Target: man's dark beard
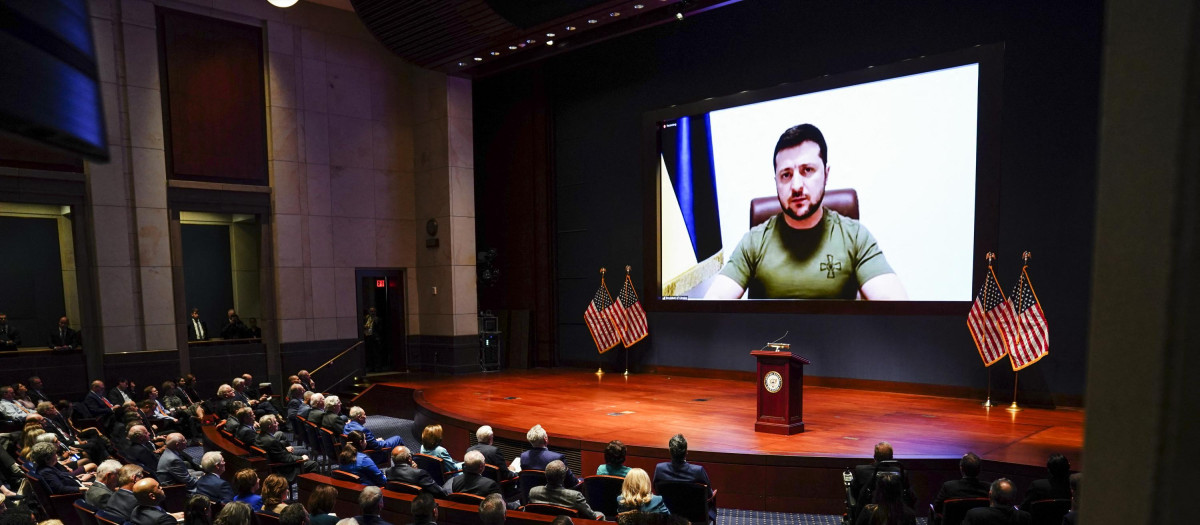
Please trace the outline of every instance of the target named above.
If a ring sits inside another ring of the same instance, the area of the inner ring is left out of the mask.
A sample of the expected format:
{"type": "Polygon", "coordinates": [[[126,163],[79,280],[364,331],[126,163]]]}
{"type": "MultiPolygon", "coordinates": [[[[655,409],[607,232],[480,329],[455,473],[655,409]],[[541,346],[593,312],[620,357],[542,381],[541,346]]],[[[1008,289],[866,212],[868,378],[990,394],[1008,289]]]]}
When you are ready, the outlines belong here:
{"type": "Polygon", "coordinates": [[[783,213],[788,217],[796,221],[802,221],[807,219],[814,215],[818,209],[820,209],[823,203],[823,199],[825,195],[824,191],[822,191],[821,199],[817,202],[815,206],[811,206],[803,215],[797,215],[782,201],[780,202],[783,213]]]}

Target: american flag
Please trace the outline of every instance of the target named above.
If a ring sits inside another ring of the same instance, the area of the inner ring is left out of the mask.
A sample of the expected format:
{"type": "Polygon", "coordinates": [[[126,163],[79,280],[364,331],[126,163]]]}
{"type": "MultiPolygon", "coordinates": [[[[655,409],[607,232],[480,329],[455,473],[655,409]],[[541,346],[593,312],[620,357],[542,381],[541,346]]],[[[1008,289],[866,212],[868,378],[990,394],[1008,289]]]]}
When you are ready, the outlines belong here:
{"type": "Polygon", "coordinates": [[[1048,326],[1039,302],[1029,282],[1028,276],[1023,268],[1017,287],[1006,302],[1015,317],[1015,343],[1011,348],[1009,355],[1014,372],[1020,370],[1036,362],[1048,354],[1048,326]]]}
{"type": "Polygon", "coordinates": [[[617,323],[613,318],[613,301],[603,281],[585,311],[584,318],[599,352],[603,353],[621,343],[621,337],[619,333],[617,323]]]}
{"type": "Polygon", "coordinates": [[[624,283],[613,306],[614,310],[614,315],[621,329],[621,336],[625,347],[629,347],[647,336],[648,330],[645,313],[640,304],[630,277],[627,275],[624,283]]]}
{"type": "Polygon", "coordinates": [[[1013,344],[1014,320],[994,274],[989,266],[985,281],[971,308],[967,320],[967,325],[986,367],[1005,357],[1013,344]]]}

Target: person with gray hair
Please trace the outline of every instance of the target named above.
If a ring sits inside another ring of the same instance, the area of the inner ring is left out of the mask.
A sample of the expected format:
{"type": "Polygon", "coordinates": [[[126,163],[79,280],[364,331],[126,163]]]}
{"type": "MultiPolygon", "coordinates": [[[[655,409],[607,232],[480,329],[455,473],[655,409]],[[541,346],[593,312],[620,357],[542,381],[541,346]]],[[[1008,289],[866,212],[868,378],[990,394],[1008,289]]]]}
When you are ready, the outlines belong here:
{"type": "Polygon", "coordinates": [[[213,501],[224,503],[232,501],[235,495],[231,484],[222,477],[226,468],[226,463],[222,453],[218,451],[209,451],[202,456],[200,466],[204,474],[197,480],[195,492],[206,496],[213,501]]]}
{"type": "Polygon", "coordinates": [[[590,508],[584,495],[578,491],[564,488],[563,483],[569,471],[562,460],[554,460],[548,464],[545,470],[547,485],[532,488],[529,493],[529,503],[540,503],[557,505],[575,509],[581,518],[603,520],[605,515],[590,508]]]}
{"type": "MultiPolygon", "coordinates": [[[[520,469],[525,470],[545,470],[551,462],[563,459],[563,454],[548,450],[548,436],[542,425],[534,425],[527,433],[526,437],[531,447],[520,455],[520,469]]],[[[581,481],[568,469],[563,486],[567,488],[575,488],[581,481]]]]}
{"type": "Polygon", "coordinates": [[[349,412],[349,419],[344,423],[343,433],[347,434],[353,431],[358,431],[363,433],[367,447],[366,452],[378,451],[404,445],[402,438],[398,435],[385,438],[375,437],[370,429],[366,428],[367,416],[364,409],[358,406],[353,406],[349,412]]]}
{"type": "Polygon", "coordinates": [[[223,384],[218,387],[216,405],[214,411],[217,416],[222,419],[227,419],[230,415],[230,411],[231,405],[234,401],[234,388],[228,384],[223,384]]]}
{"type": "Polygon", "coordinates": [[[1013,507],[1017,501],[1015,488],[1012,482],[1005,478],[999,478],[990,484],[989,493],[990,506],[971,509],[966,513],[962,525],[1028,525],[1032,523],[1032,517],[1030,513],[1013,507]]]}
{"type": "Polygon", "coordinates": [[[380,487],[375,486],[365,486],[359,496],[358,501],[362,514],[353,518],[360,525],[391,525],[380,518],[379,514],[382,509],[384,504],[380,487]]]}
{"type": "Polygon", "coordinates": [[[97,508],[103,508],[111,497],[114,491],[119,488],[119,471],[122,465],[119,461],[110,459],[103,462],[99,465],[94,473],[95,477],[95,481],[87,490],[85,494],[85,501],[97,508]]]}
{"type": "Polygon", "coordinates": [[[285,477],[291,483],[297,474],[312,472],[316,470],[318,466],[316,462],[309,459],[307,455],[293,455],[294,448],[285,445],[279,430],[279,416],[272,414],[266,414],[260,419],[259,426],[260,432],[256,438],[255,444],[264,451],[270,463],[283,464],[290,464],[291,466],[280,468],[277,472],[285,477]]]}
{"type": "Polygon", "coordinates": [[[309,400],[310,409],[306,416],[307,421],[320,426],[326,413],[326,399],[324,395],[319,393],[314,393],[309,400]]]}
{"type": "Polygon", "coordinates": [[[185,484],[190,492],[195,490],[199,476],[189,469],[190,457],[183,451],[187,446],[187,439],[180,433],[171,433],[166,438],[165,446],[157,464],[158,480],[168,484],[185,484]]]}
{"type": "Polygon", "coordinates": [[[492,427],[488,425],[482,425],[476,430],[477,444],[468,448],[467,451],[478,451],[483,454],[486,464],[495,467],[498,473],[498,480],[501,481],[516,477],[516,474],[510,471],[501,451],[493,444],[494,434],[492,427]]]}
{"type": "Polygon", "coordinates": [[[340,435],[348,433],[344,428],[347,421],[346,415],[341,414],[341,401],[339,397],[335,395],[330,395],[325,398],[325,413],[319,423],[321,427],[330,430],[336,435],[340,435]]]}
{"type": "MultiPolygon", "coordinates": [[[[37,474],[47,486],[52,494],[78,494],[87,488],[81,481],[70,474],[63,466],[58,463],[57,452],[57,447],[49,443],[40,442],[32,446],[29,456],[30,461],[34,464],[37,474]]],[[[87,479],[91,479],[91,474],[84,474],[87,479]]]]}
{"type": "Polygon", "coordinates": [[[451,493],[466,493],[481,496],[487,496],[491,494],[499,494],[501,490],[497,482],[482,475],[484,470],[485,460],[483,454],[476,450],[472,450],[465,453],[462,469],[463,474],[452,478],[450,484],[451,493]]]}
{"type": "Polygon", "coordinates": [[[392,450],[391,455],[393,466],[385,472],[387,481],[395,481],[418,487],[424,492],[428,492],[436,497],[445,497],[447,494],[442,486],[438,485],[427,472],[419,468],[412,459],[412,452],[406,446],[398,446],[392,450]]]}
{"type": "Polygon", "coordinates": [[[490,494],[480,503],[479,510],[479,516],[483,525],[503,525],[506,517],[506,502],[500,494],[490,494]]]}
{"type": "Polygon", "coordinates": [[[287,394],[286,411],[286,415],[289,420],[294,417],[296,417],[304,403],[303,399],[305,391],[304,386],[294,383],[289,386],[287,394]]]}

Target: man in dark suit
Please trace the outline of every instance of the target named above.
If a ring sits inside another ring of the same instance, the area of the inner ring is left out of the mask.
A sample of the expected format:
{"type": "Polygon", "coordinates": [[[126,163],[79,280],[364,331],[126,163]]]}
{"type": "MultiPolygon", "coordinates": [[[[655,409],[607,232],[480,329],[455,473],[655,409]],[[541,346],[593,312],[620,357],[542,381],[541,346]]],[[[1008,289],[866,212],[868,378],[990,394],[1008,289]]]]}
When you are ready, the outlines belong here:
{"type": "MultiPolygon", "coordinates": [[[[604,520],[604,515],[590,508],[585,497],[578,491],[564,488],[562,484],[569,470],[561,460],[554,460],[545,468],[547,485],[532,488],[529,493],[529,502],[551,504],[567,507],[576,510],[581,518],[588,519],[604,520]]],[[[482,454],[477,456],[482,466],[482,454]]]]}
{"type": "Polygon", "coordinates": [[[143,479],[145,471],[140,466],[132,464],[126,464],[119,469],[118,482],[120,486],[112,495],[105,506],[101,507],[101,510],[107,511],[127,520],[137,504],[136,497],[132,491],[136,482],[143,479]]]}
{"type": "Polygon", "coordinates": [[[220,451],[208,451],[201,458],[201,469],[205,474],[197,480],[196,493],[205,495],[215,502],[227,503],[233,500],[235,495],[230,483],[220,477],[224,474],[226,463],[220,451]]]}
{"type": "Polygon", "coordinates": [[[232,308],[227,311],[227,322],[220,332],[223,339],[239,339],[248,337],[248,330],[246,326],[232,308]]]}
{"type": "Polygon", "coordinates": [[[239,425],[234,434],[235,439],[249,446],[255,443],[258,433],[255,427],[254,411],[249,406],[238,410],[236,415],[238,420],[239,425]]]}
{"type": "Polygon", "coordinates": [[[989,492],[990,506],[977,508],[969,510],[965,516],[962,525],[1028,525],[1032,523],[1032,518],[1029,513],[1015,508],[1016,492],[1012,482],[1004,478],[999,478],[991,484],[989,492]]]}
{"type": "Polygon", "coordinates": [[[493,445],[494,435],[493,429],[488,425],[483,425],[477,429],[476,434],[478,443],[466,450],[469,452],[474,450],[480,452],[484,456],[486,464],[497,468],[500,480],[510,479],[517,476],[509,470],[501,452],[497,447],[493,445]]]}
{"type": "Polygon", "coordinates": [[[1070,462],[1065,456],[1059,453],[1055,453],[1048,458],[1047,465],[1050,478],[1034,480],[1026,493],[1025,497],[1020,506],[1022,508],[1029,508],[1030,504],[1035,501],[1050,499],[1070,499],[1071,495],[1069,480],[1070,472],[1070,462]]]}
{"type": "Polygon", "coordinates": [[[277,409],[268,401],[269,396],[263,395],[259,396],[257,388],[252,388],[253,377],[249,374],[244,374],[242,377],[234,378],[231,383],[234,390],[234,400],[242,402],[253,409],[256,417],[261,417],[262,415],[278,413],[277,409]]]}
{"type": "MultiPolygon", "coordinates": [[[[62,466],[57,462],[57,447],[50,443],[43,443],[34,444],[29,455],[30,461],[36,466],[36,473],[49,489],[51,494],[79,494],[87,488],[81,481],[73,476],[62,466]]],[[[90,478],[90,474],[85,475],[90,478]]]]}
{"type": "MultiPolygon", "coordinates": [[[[712,497],[712,487],[706,471],[702,465],[691,464],[686,461],[687,449],[687,442],[682,434],[677,434],[670,439],[668,444],[672,462],[657,463],[652,481],[656,485],[661,482],[685,482],[700,483],[708,487],[708,496],[712,497]]],[[[709,505],[709,520],[716,520],[716,510],[715,505],[709,505]]]]}
{"type": "Polygon", "coordinates": [[[133,388],[135,387],[134,383],[125,378],[118,378],[115,388],[108,390],[106,397],[113,405],[118,406],[130,401],[135,401],[133,388]]]}
{"type": "Polygon", "coordinates": [[[325,408],[325,399],[324,395],[315,392],[311,397],[309,403],[310,409],[305,417],[306,420],[320,426],[326,413],[325,408]]]}
{"type": "Polygon", "coordinates": [[[160,457],[156,452],[147,429],[144,425],[135,425],[130,427],[127,434],[129,445],[123,452],[127,460],[140,466],[145,470],[147,477],[156,478],[160,457]]]}
{"type": "Polygon", "coordinates": [[[104,508],[113,494],[119,487],[119,471],[122,466],[120,462],[111,459],[103,462],[98,466],[95,472],[95,480],[85,493],[85,501],[98,509],[104,508]]]}
{"type": "Polygon", "coordinates": [[[81,347],[81,340],[78,332],[70,328],[68,318],[65,316],[59,318],[57,326],[51,330],[48,346],[52,349],[59,350],[69,350],[81,347]]]}
{"type": "Polygon", "coordinates": [[[972,452],[968,452],[960,459],[960,467],[961,479],[946,481],[942,486],[934,500],[934,510],[939,514],[943,512],[943,504],[948,499],[971,498],[988,498],[989,484],[984,482],[977,479],[981,469],[981,459],[972,452]]]}
{"type": "MultiPolygon", "coordinates": [[[[562,454],[548,450],[548,436],[544,429],[541,425],[536,425],[527,432],[527,440],[530,444],[531,448],[520,455],[520,465],[522,470],[545,470],[549,463],[563,458],[562,454]]],[[[574,488],[580,482],[568,468],[564,484],[564,488],[574,488]]]]}
{"type": "MultiPolygon", "coordinates": [[[[325,397],[325,411],[319,423],[321,427],[329,430],[336,435],[341,435],[345,433],[345,425],[348,420],[346,416],[340,413],[342,408],[340,398],[335,395],[325,397]]],[[[310,414],[310,420],[317,421],[312,419],[310,414]]]]}
{"type": "Polygon", "coordinates": [[[435,499],[431,494],[423,493],[414,498],[410,509],[410,513],[413,517],[413,521],[412,525],[436,525],[436,521],[438,516],[438,506],[435,499]]]}
{"type": "Polygon", "coordinates": [[[451,493],[467,493],[485,497],[490,494],[497,494],[501,492],[500,486],[496,481],[482,476],[486,458],[478,451],[470,451],[465,454],[462,466],[463,475],[452,477],[449,485],[451,493]]]}
{"type": "Polygon", "coordinates": [[[297,474],[313,472],[318,466],[316,462],[309,459],[307,455],[295,456],[291,447],[287,447],[276,435],[279,428],[279,415],[269,414],[262,417],[259,422],[260,431],[255,442],[257,446],[263,449],[270,463],[284,463],[295,464],[294,468],[282,469],[278,472],[287,478],[290,483],[297,474]]]}
{"type": "Polygon", "coordinates": [[[84,408],[87,410],[90,416],[102,419],[106,419],[112,415],[114,406],[105,396],[105,386],[103,382],[99,380],[93,380],[90,385],[90,389],[83,401],[84,408]]]}
{"type": "MultiPolygon", "coordinates": [[[[865,488],[874,488],[874,480],[876,472],[889,471],[903,473],[903,467],[893,459],[893,449],[889,442],[884,441],[876,444],[874,450],[874,463],[856,466],[850,488],[851,492],[856,498],[856,513],[869,503],[868,498],[863,497],[865,488]]],[[[915,505],[916,499],[907,476],[902,474],[901,481],[903,488],[903,499],[910,508],[915,505]]]]}
{"type": "Polygon", "coordinates": [[[73,427],[66,420],[52,403],[43,401],[38,403],[36,411],[43,417],[43,428],[47,431],[57,435],[60,442],[69,446],[76,446],[80,444],[81,440],[73,427]]]}
{"type": "Polygon", "coordinates": [[[8,324],[6,313],[0,313],[0,351],[12,351],[17,349],[21,344],[20,333],[15,328],[8,324]]]}
{"type": "MultiPolygon", "coordinates": [[[[381,519],[379,514],[383,507],[383,500],[380,488],[376,486],[365,486],[360,494],[358,500],[362,514],[353,518],[360,525],[390,525],[389,523],[381,519]]],[[[417,497],[419,498],[426,495],[422,495],[417,497]]]]}
{"type": "Polygon", "coordinates": [[[412,453],[407,447],[399,446],[393,449],[391,454],[394,466],[387,470],[385,474],[388,481],[395,481],[420,487],[423,492],[427,492],[438,498],[445,497],[446,493],[443,487],[435,483],[430,475],[423,470],[418,468],[412,460],[412,453]]]}
{"type": "Polygon", "coordinates": [[[166,445],[157,464],[158,479],[167,484],[185,484],[190,491],[195,489],[198,477],[189,470],[190,459],[184,451],[187,445],[187,439],[180,433],[171,433],[166,438],[166,445]]]}
{"type": "Polygon", "coordinates": [[[165,493],[161,488],[158,481],[151,479],[144,479],[135,483],[133,491],[138,503],[129,517],[129,521],[135,525],[177,525],[176,517],[166,512],[161,506],[165,498],[165,493]]]}
{"type": "Polygon", "coordinates": [[[200,320],[199,311],[198,307],[191,310],[190,318],[188,324],[188,341],[204,341],[208,340],[210,336],[206,322],[200,320]]]}
{"type": "Polygon", "coordinates": [[[27,379],[29,386],[29,390],[28,395],[30,400],[36,403],[44,401],[49,402],[53,402],[45,392],[43,382],[39,376],[32,376],[27,379]]]}

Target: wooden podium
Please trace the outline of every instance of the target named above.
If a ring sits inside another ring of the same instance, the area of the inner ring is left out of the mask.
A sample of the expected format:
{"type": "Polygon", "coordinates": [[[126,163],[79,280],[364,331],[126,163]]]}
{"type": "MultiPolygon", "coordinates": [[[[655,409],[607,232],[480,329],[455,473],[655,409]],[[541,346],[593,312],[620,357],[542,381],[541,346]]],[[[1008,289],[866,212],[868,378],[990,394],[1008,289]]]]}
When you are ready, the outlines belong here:
{"type": "Polygon", "coordinates": [[[758,381],[756,432],[761,432],[788,435],[804,432],[802,409],[803,366],[811,363],[807,359],[785,351],[756,350],[749,353],[757,359],[758,381]]]}

